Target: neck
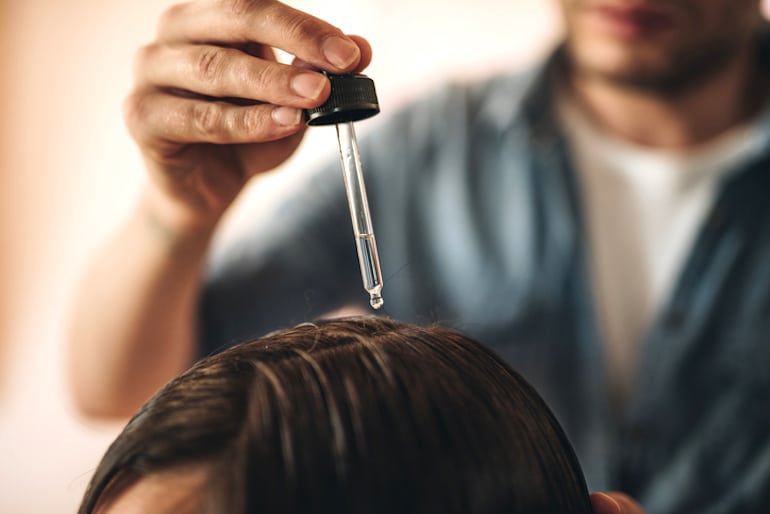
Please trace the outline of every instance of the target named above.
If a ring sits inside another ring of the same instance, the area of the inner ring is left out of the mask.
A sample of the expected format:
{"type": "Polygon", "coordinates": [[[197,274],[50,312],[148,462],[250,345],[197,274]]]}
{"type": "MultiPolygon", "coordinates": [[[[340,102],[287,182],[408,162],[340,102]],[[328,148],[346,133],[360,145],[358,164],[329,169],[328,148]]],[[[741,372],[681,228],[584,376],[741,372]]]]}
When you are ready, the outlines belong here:
{"type": "Polygon", "coordinates": [[[747,49],[708,78],[684,91],[672,94],[633,88],[602,77],[573,73],[570,82],[577,101],[595,122],[617,136],[641,145],[662,148],[688,148],[712,139],[730,128],[747,120],[759,110],[768,96],[768,80],[760,72],[754,52],[747,49]]]}

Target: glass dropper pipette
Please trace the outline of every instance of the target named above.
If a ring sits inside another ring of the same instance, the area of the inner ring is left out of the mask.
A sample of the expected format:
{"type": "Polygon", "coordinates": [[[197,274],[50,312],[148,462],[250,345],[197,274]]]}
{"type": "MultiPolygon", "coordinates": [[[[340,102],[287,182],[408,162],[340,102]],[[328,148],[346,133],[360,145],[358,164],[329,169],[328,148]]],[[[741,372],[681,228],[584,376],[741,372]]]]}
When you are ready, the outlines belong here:
{"type": "Polygon", "coordinates": [[[327,74],[331,82],[331,91],[329,99],[322,106],[307,111],[308,125],[336,125],[337,135],[346,191],[351,217],[364,289],[369,293],[371,306],[375,309],[381,308],[384,302],[381,293],[383,284],[375,238],[367,198],[362,166],[353,122],[373,116],[380,112],[373,81],[364,75],[335,75],[327,74]]]}

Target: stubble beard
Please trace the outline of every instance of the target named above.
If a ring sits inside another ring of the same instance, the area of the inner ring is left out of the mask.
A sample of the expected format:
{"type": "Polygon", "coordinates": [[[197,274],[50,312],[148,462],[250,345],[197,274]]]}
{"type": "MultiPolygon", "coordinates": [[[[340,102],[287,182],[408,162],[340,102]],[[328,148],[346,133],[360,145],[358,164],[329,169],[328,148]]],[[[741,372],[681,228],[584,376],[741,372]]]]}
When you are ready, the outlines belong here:
{"type": "Polygon", "coordinates": [[[737,40],[726,39],[679,52],[675,55],[669,55],[666,63],[655,65],[641,63],[637,66],[628,66],[624,69],[607,69],[583,59],[567,42],[568,65],[571,72],[585,79],[603,82],[611,86],[648,95],[664,98],[673,98],[680,97],[716,75],[726,67],[740,53],[741,45],[737,40]]]}

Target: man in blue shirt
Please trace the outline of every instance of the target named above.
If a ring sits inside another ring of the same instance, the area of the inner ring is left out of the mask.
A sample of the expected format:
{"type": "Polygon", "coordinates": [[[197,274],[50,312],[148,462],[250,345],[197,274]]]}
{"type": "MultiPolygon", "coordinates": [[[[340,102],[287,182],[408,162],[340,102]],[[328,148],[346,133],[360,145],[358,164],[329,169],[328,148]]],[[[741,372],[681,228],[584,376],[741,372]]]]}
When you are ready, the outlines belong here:
{"type": "MultiPolygon", "coordinates": [[[[770,52],[757,0],[563,1],[566,41],[540,70],[445,88],[397,113],[385,114],[361,147],[385,282],[385,313],[401,320],[450,324],[489,344],[536,385],[558,416],[576,448],[591,488],[624,490],[640,501],[648,513],[709,513],[766,512],[770,504],[770,212],[765,197],[770,188],[770,116],[766,111],[770,52]]],[[[329,82],[306,65],[338,73],[364,69],[372,55],[367,43],[274,1],[217,3],[195,2],[171,8],[161,22],[158,40],[139,52],[136,89],[127,103],[127,123],[143,154],[152,180],[133,217],[107,247],[84,284],[73,340],[73,374],[78,401],[85,410],[100,415],[125,415],[194,358],[250,336],[366,300],[360,284],[338,163],[318,173],[269,218],[232,246],[213,252],[203,288],[204,263],[213,229],[249,177],[276,167],[294,151],[304,130],[301,109],[320,105],[329,94],[329,82]],[[276,64],[268,48],[278,47],[298,57],[298,67],[276,64]]]]}

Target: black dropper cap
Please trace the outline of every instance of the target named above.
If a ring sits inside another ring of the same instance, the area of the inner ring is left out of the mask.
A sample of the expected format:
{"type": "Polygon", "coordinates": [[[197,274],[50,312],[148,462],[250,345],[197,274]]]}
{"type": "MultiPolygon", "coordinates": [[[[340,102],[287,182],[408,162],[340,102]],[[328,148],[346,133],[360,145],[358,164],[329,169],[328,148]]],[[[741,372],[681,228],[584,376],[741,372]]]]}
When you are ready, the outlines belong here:
{"type": "Polygon", "coordinates": [[[328,77],[331,83],[331,93],[326,102],[319,107],[305,110],[307,124],[312,126],[323,125],[328,125],[361,120],[371,117],[379,113],[380,111],[373,80],[366,75],[360,74],[333,75],[326,72],[322,72],[328,77]]]}

